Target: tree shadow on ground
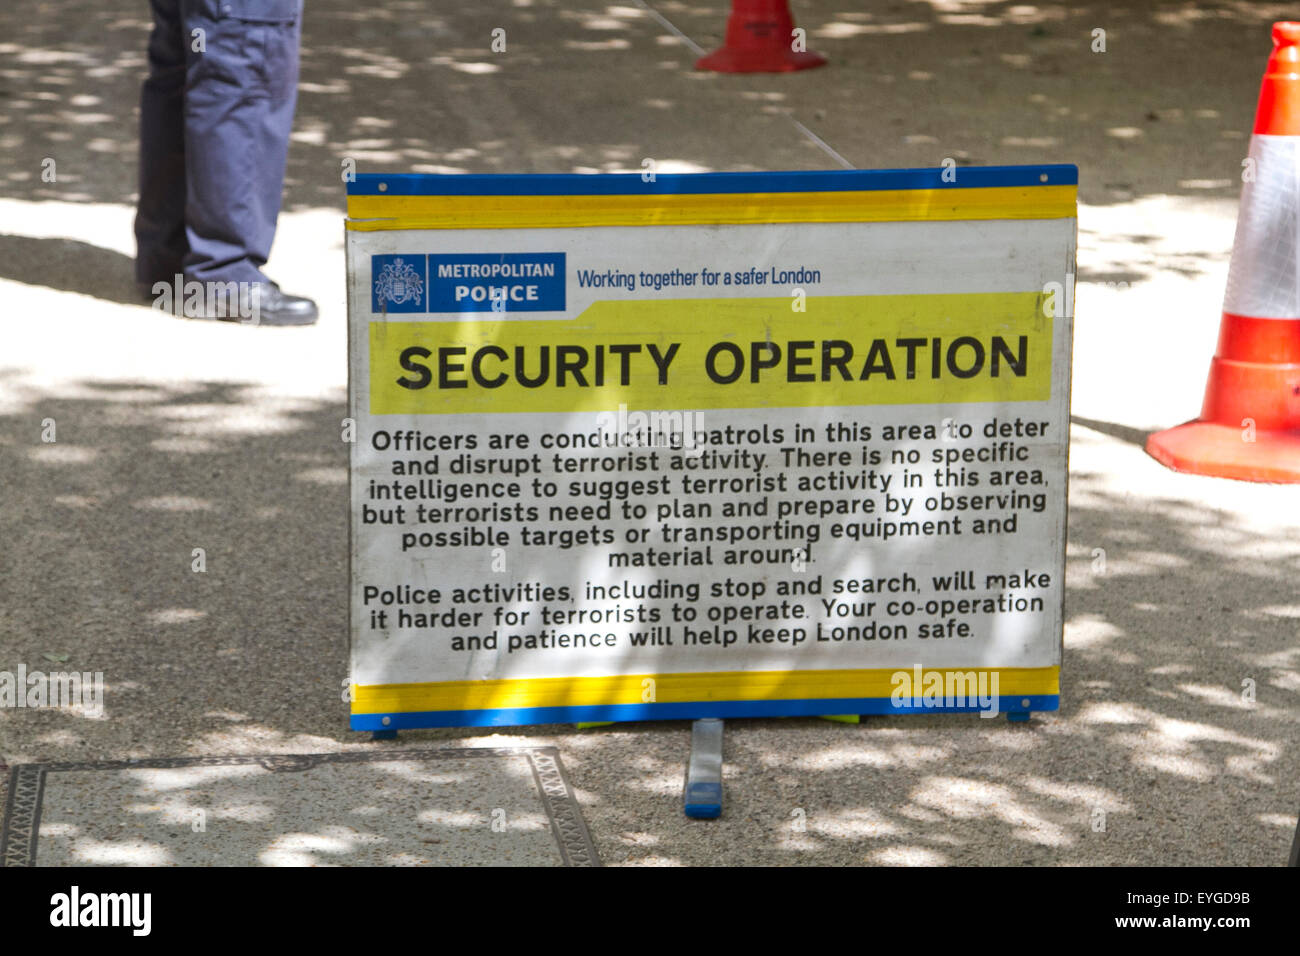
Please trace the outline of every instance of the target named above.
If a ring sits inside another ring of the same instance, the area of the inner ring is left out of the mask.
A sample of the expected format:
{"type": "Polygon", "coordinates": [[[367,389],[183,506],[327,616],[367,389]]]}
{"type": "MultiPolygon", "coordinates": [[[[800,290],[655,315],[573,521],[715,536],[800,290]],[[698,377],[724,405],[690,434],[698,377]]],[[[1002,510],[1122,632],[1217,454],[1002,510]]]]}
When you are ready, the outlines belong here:
{"type": "MultiPolygon", "coordinates": [[[[382,0],[361,6],[337,0],[313,0],[306,8],[298,111],[288,172],[287,207],[343,206],[342,162],[377,172],[487,173],[638,171],[652,157],[663,171],[837,168],[837,162],[788,121],[799,120],[859,168],[934,166],[951,157],[960,166],[1074,161],[1081,167],[1081,198],[1090,203],[1122,202],[1153,193],[1236,198],[1261,72],[1269,51],[1268,22],[1280,10],[1228,2],[1026,6],[1010,1],[954,4],[925,0],[862,5],[816,0],[794,4],[796,20],[831,66],[795,74],[738,76],[693,71],[696,53],[638,5],[548,0],[431,5],[407,0],[382,0]],[[494,31],[504,31],[505,50],[493,52],[494,31]]],[[[101,5],[15,0],[0,13],[0,143],[8,156],[0,193],[18,198],[131,204],[136,186],[138,101],[149,21],[145,4],[117,0],[101,5]]],[[[648,4],[704,50],[720,44],[726,21],[726,3],[652,2],[648,4]]]]}

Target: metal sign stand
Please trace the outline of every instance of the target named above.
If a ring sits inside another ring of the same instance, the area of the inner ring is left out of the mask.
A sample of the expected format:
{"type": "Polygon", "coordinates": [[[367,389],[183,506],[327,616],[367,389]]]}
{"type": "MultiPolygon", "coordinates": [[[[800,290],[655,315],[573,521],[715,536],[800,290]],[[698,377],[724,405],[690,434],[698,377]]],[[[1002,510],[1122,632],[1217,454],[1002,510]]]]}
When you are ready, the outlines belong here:
{"type": "Polygon", "coordinates": [[[686,816],[695,819],[713,819],[720,816],[722,808],[723,719],[697,719],[692,723],[691,750],[684,792],[684,809],[686,816]]]}
{"type": "Polygon", "coordinates": [[[1300,823],[1298,823],[1291,849],[1288,862],[1288,867],[1300,867],[1300,823]]]}

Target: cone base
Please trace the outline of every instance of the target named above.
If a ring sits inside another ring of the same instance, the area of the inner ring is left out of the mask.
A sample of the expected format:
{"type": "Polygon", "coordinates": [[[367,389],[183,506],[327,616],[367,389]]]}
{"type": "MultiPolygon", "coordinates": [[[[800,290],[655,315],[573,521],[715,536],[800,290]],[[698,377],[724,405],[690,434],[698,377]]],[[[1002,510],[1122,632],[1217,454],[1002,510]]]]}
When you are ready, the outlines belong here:
{"type": "Polygon", "coordinates": [[[788,72],[826,65],[826,58],[811,52],[796,52],[781,46],[775,49],[751,50],[737,50],[724,47],[698,60],[694,66],[698,70],[729,73],[788,72]]]}
{"type": "Polygon", "coordinates": [[[1186,473],[1248,481],[1282,483],[1300,483],[1300,431],[1258,431],[1255,442],[1242,441],[1243,428],[1198,421],[1192,422],[1150,435],[1145,450],[1155,459],[1173,470],[1186,473]]]}

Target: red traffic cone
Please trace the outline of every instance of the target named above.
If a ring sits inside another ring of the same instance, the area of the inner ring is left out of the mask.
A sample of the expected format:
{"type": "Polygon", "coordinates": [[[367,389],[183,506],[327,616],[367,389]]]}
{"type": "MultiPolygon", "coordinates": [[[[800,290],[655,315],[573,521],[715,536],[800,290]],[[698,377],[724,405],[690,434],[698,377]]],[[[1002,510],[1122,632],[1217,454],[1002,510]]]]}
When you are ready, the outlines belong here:
{"type": "Polygon", "coordinates": [[[1300,23],[1282,22],[1273,26],[1274,49],[1264,76],[1249,154],[1253,171],[1243,189],[1226,291],[1218,346],[1211,367],[1200,419],[1150,436],[1145,448],[1155,459],[1175,470],[1205,475],[1266,482],[1300,482],[1300,45],[1300,23]]]}
{"type": "Polygon", "coordinates": [[[801,35],[797,38],[787,0],[733,0],[723,47],[697,61],[695,69],[730,73],[785,72],[816,67],[826,64],[826,59],[802,48],[801,35]]]}

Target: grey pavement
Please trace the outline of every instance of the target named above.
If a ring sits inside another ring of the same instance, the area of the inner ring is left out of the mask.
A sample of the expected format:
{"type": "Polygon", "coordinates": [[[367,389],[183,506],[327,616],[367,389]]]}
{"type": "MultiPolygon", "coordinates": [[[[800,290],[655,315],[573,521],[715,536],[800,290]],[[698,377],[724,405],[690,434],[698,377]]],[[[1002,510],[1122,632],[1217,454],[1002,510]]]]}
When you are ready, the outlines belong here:
{"type": "MultiPolygon", "coordinates": [[[[146,33],[142,2],[9,2],[0,16],[0,665],[103,671],[108,686],[102,717],[51,710],[0,710],[0,762],[17,763],[529,745],[557,746],[605,864],[1276,864],[1285,860],[1300,803],[1300,489],[1174,475],[1143,454],[1145,434],[1196,416],[1215,339],[1248,134],[1277,5],[894,3],[795,2],[795,17],[830,67],[796,75],[739,77],[692,73],[692,50],[635,0],[440,4],[307,0],[301,97],[286,204],[269,271],[287,290],[315,295],[323,309],[319,327],[281,330],[176,320],[130,301],[135,108],[146,33]],[[378,745],[346,730],[347,447],[340,439],[346,383],[341,161],[352,157],[361,171],[492,172],[630,171],[653,157],[661,171],[835,168],[838,161],[795,124],[796,120],[856,167],[1077,162],[1081,185],[1065,640],[1061,711],[1021,725],[959,717],[874,718],[854,727],[811,719],[729,721],[726,740],[726,813],[715,823],[688,822],[679,809],[690,727],[667,721],[578,732],[569,726],[413,731],[378,745]],[[489,51],[495,27],[506,29],[507,52],[489,51]],[[43,159],[57,161],[58,181],[41,181],[43,159]],[[1090,52],[1097,28],[1106,30],[1107,52],[1090,52]],[[192,572],[194,548],[205,551],[207,572],[192,572]],[[58,442],[41,442],[45,420],[55,421],[58,442]]],[[[648,3],[701,48],[720,41],[727,4],[648,3]]],[[[248,860],[292,832],[330,836],[326,817],[255,836],[248,860]]]]}

